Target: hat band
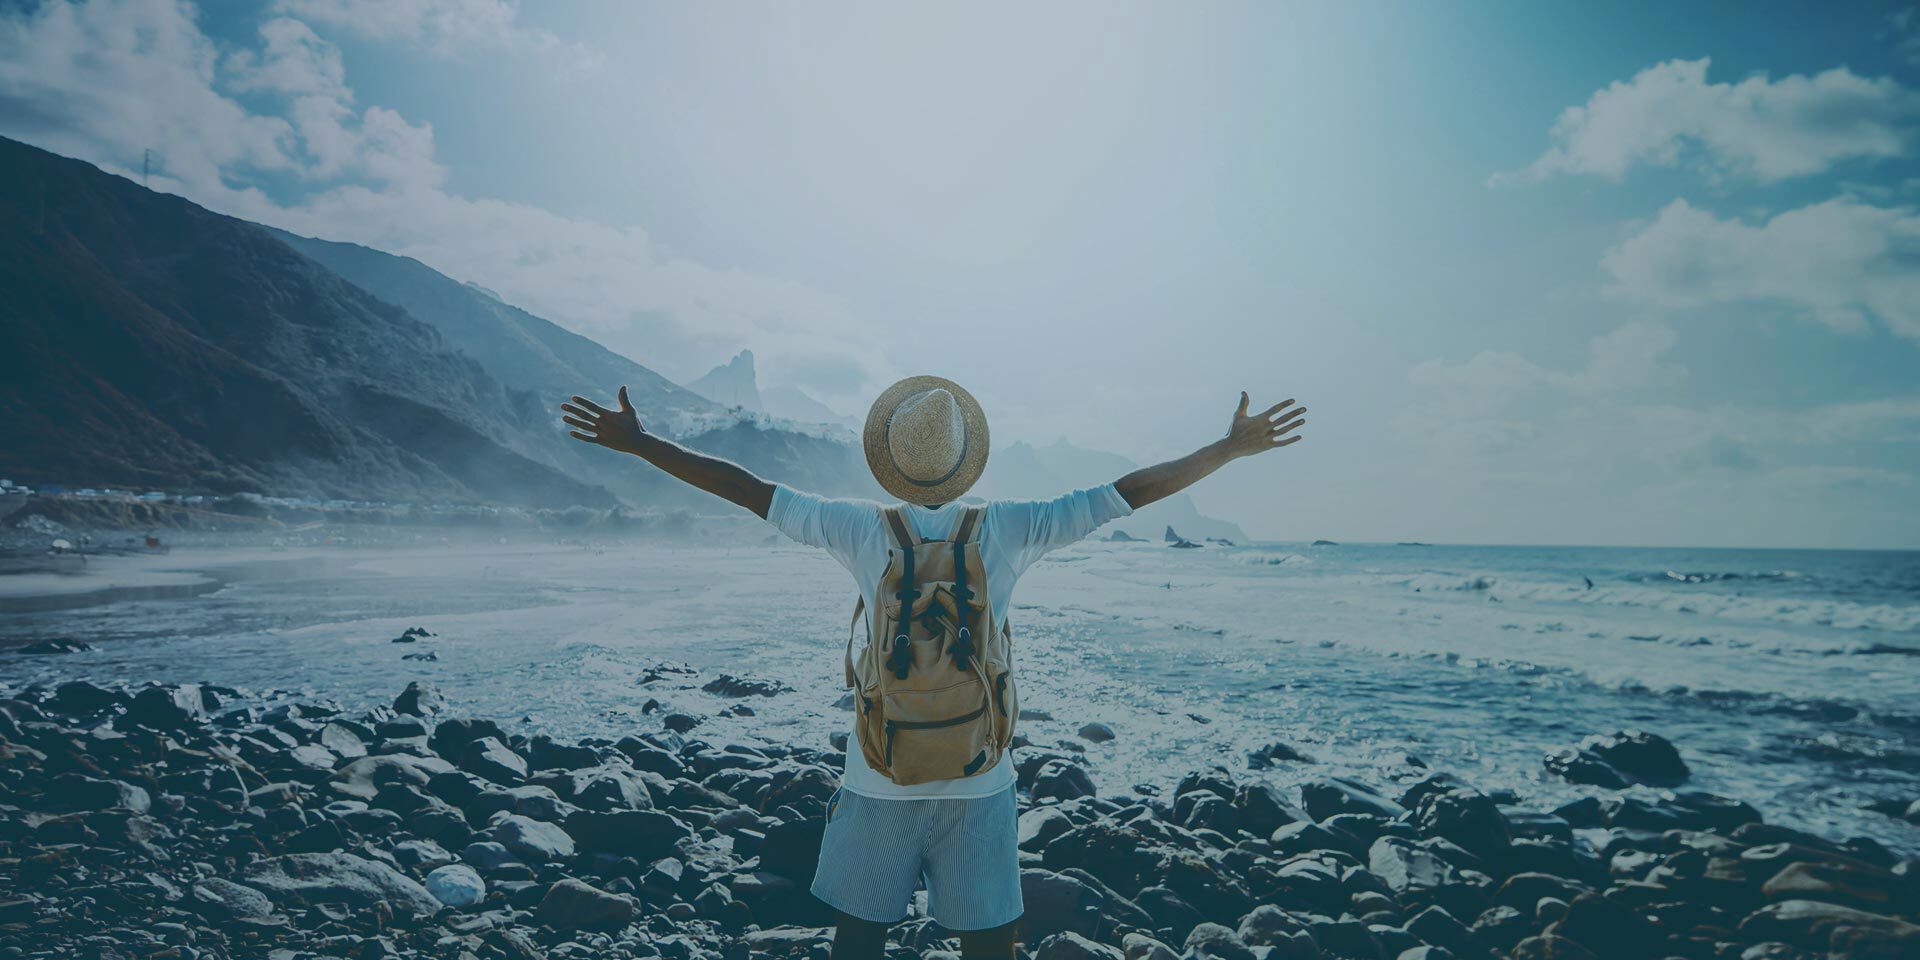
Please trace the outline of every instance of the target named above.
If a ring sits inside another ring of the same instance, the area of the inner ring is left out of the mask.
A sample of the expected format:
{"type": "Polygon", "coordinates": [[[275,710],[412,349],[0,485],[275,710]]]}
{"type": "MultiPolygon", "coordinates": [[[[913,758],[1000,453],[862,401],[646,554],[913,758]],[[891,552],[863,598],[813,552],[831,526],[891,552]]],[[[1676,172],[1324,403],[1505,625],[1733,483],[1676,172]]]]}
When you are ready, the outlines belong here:
{"type": "MultiPolygon", "coordinates": [[[[908,474],[895,459],[890,444],[886,444],[888,461],[900,478],[916,486],[929,488],[938,486],[953,478],[966,463],[966,457],[971,431],[962,430],[963,445],[954,465],[949,471],[934,480],[922,481],[908,474]]],[[[890,411],[886,423],[890,435],[894,415],[890,411]]]]}

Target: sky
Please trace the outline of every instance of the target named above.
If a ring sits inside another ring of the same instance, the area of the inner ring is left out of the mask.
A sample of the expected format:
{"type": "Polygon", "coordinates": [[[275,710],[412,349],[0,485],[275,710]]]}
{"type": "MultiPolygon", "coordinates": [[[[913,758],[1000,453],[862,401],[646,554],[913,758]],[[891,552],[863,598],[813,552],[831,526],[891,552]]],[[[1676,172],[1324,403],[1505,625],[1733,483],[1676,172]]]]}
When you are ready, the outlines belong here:
{"type": "Polygon", "coordinates": [[[788,384],[855,416],[898,376],[935,372],[978,395],[999,441],[1070,442],[1148,462],[1184,454],[1221,434],[1242,388],[1261,406],[1292,397],[1309,406],[1305,442],[1228,467],[1193,490],[1198,505],[1264,538],[1503,543],[1920,548],[1920,12],[1910,5],[1418,3],[713,4],[483,0],[0,0],[0,133],[137,178],[151,150],[150,185],[237,216],[416,257],[685,382],[750,347],[764,387],[788,384]]]}

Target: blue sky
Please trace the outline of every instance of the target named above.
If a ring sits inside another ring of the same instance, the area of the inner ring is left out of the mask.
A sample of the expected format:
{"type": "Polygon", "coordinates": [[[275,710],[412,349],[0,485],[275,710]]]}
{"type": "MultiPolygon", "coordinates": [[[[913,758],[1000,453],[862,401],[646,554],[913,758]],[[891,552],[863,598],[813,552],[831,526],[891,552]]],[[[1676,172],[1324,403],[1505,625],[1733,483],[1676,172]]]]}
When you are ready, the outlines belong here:
{"type": "Polygon", "coordinates": [[[0,133],[134,173],[144,145],[159,158],[154,185],[237,215],[418,257],[685,380],[750,346],[766,385],[792,383],[850,414],[895,376],[934,371],[973,385],[1003,439],[1069,440],[1146,460],[1179,454],[1218,433],[1238,391],[1310,404],[1308,442],[1222,473],[1195,492],[1201,505],[1268,537],[1484,542],[1856,546],[1920,546],[1920,163],[1920,16],[1905,5],[1208,4],[1077,3],[940,10],[879,5],[577,3],[521,6],[501,0],[287,0],[263,4],[54,0],[0,6],[0,133]]]}

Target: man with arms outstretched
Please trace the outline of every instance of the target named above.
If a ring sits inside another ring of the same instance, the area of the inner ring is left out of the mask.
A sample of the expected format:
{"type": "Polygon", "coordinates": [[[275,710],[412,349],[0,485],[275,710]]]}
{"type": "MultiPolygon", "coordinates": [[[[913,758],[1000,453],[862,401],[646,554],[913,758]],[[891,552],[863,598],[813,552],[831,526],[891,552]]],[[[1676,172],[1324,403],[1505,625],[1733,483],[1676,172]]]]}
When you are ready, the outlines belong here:
{"type": "Polygon", "coordinates": [[[577,396],[561,406],[574,438],[639,457],[692,485],[745,507],[800,543],[828,550],[856,579],[864,609],[873,611],[869,647],[848,660],[848,681],[862,692],[841,786],[826,803],[827,826],[812,892],[839,914],[832,956],[838,960],[876,960],[883,955],[888,926],[904,918],[916,886],[926,885],[929,915],[960,936],[964,958],[1011,959],[1022,905],[1017,848],[1014,763],[1004,755],[1015,709],[1006,712],[1010,676],[1010,648],[995,621],[1009,609],[1014,585],[1025,569],[1049,551],[1083,539],[1102,524],[1183,490],[1232,460],[1295,443],[1306,410],[1288,399],[1253,415],[1243,391],[1226,435],[1183,457],[1134,471],[1113,482],[1044,501],[1003,500],[968,506],[959,499],[984,470],[990,443],[984,414],[967,390],[940,377],[904,379],[883,393],[868,415],[862,441],[877,482],[905,506],[855,499],[827,499],[760,478],[737,464],[694,451],[644,430],[622,386],[614,409],[577,396]],[[942,696],[962,683],[915,690],[912,678],[966,678],[979,675],[984,705],[949,722],[905,719],[913,698],[942,696]],[[973,759],[949,777],[927,779],[925,758],[954,745],[962,721],[982,725],[955,757],[973,759]],[[991,706],[1009,714],[995,728],[991,706]]]}

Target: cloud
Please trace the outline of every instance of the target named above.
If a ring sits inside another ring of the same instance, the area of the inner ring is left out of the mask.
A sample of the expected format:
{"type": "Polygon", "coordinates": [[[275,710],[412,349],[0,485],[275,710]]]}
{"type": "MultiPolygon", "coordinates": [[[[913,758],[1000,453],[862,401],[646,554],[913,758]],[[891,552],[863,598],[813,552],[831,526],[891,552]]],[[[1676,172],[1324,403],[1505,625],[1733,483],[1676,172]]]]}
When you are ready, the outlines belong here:
{"type": "MultiPolygon", "coordinates": [[[[1889,78],[1868,79],[1841,67],[1813,75],[1791,75],[1774,81],[1761,73],[1732,84],[1707,81],[1708,59],[1667,61],[1594,93],[1585,105],[1566,108],[1551,129],[1552,147],[1517,176],[1535,181],[1562,174],[1587,174],[1619,182],[1636,165],[1671,166],[1695,157],[1715,172],[1772,182],[1822,172],[1846,161],[1883,159],[1904,154],[1920,113],[1920,95],[1889,78]]],[[[1515,175],[1498,175],[1496,183],[1515,175]]]]}
{"type": "Polygon", "coordinates": [[[1911,63],[1920,64],[1920,9],[1909,7],[1891,13],[1887,21],[1888,29],[1895,49],[1911,63]]]}
{"type": "Polygon", "coordinates": [[[1673,202],[1649,225],[1605,254],[1602,263],[1617,293],[1643,303],[1681,308],[1754,301],[1774,301],[1791,305],[1821,323],[1841,331],[1862,332],[1872,317],[1899,336],[1920,339],[1920,216],[1908,208],[1878,207],[1843,197],[1782,213],[1760,224],[1719,218],[1680,199],[1673,202]]]}
{"type": "Polygon", "coordinates": [[[377,40],[408,42],[438,57],[455,58],[478,52],[503,52],[552,56],[586,66],[598,58],[583,46],[567,43],[548,31],[520,25],[517,0],[277,0],[276,9],[296,17],[377,40]]]}
{"type": "Polygon", "coordinates": [[[1794,539],[1778,531],[1792,528],[1816,542],[1831,535],[1837,508],[1849,529],[1870,541],[1890,517],[1904,518],[1917,480],[1910,457],[1883,458],[1888,444],[1920,436],[1920,395],[1778,410],[1728,405],[1697,407],[1675,401],[1687,371],[1670,357],[1673,333],[1659,324],[1629,323],[1590,341],[1583,364],[1560,368],[1508,352],[1483,352],[1460,362],[1428,361],[1411,370],[1412,403],[1392,421],[1405,475],[1418,477],[1423,496],[1450,504],[1457,514],[1482,517],[1476,537],[1529,536],[1578,516],[1607,517],[1604,538],[1614,542],[1670,542],[1709,538],[1726,541],[1730,530],[1752,530],[1735,538],[1760,543],[1794,539]],[[1753,517],[1767,517],[1770,527],[1753,527],[1753,517]]]}
{"type": "Polygon", "coordinates": [[[155,150],[153,185],[222,212],[310,235],[359,243],[420,260],[449,275],[497,290],[510,302],[582,332],[670,376],[690,378],[745,345],[794,370],[868,370],[869,359],[849,358],[846,345],[872,341],[871,330],[832,296],[793,282],[667,255],[640,229],[560,216],[535,206],[494,198],[458,196],[444,189],[445,170],[436,158],[432,128],[380,105],[357,107],[338,50],[298,18],[277,17],[260,24],[258,46],[221,52],[199,28],[194,7],[178,0],[52,0],[32,10],[0,13],[0,132],[129,176],[137,175],[143,148],[155,150]],[[260,186],[270,181],[281,188],[272,196],[260,186]]]}

